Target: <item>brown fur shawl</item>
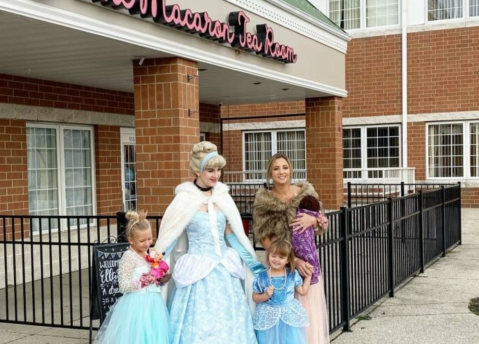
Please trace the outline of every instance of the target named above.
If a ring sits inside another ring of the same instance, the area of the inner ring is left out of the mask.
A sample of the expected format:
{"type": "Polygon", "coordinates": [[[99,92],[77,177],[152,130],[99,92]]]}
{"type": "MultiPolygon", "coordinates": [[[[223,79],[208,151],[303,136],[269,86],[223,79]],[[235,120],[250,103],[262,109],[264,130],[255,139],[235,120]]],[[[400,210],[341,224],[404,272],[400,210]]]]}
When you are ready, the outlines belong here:
{"type": "Polygon", "coordinates": [[[265,188],[261,188],[257,193],[255,198],[253,212],[253,228],[256,240],[275,234],[279,238],[290,239],[291,233],[289,225],[296,216],[297,209],[301,200],[304,196],[311,195],[318,199],[318,195],[311,183],[306,182],[294,184],[300,188],[299,193],[293,198],[291,202],[284,202],[275,197],[273,193],[265,188]]]}

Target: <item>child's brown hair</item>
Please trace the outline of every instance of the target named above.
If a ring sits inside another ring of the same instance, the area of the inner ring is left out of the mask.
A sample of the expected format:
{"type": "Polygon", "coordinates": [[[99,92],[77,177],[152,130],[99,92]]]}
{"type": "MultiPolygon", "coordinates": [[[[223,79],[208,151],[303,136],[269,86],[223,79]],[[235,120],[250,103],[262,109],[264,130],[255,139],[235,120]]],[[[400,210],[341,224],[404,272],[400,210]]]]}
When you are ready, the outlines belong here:
{"type": "Polygon", "coordinates": [[[292,272],[293,272],[295,268],[295,257],[293,252],[291,243],[287,240],[282,239],[278,239],[272,242],[267,254],[267,261],[269,264],[270,255],[272,254],[276,254],[287,258],[287,264],[286,264],[289,268],[291,273],[292,272]]]}

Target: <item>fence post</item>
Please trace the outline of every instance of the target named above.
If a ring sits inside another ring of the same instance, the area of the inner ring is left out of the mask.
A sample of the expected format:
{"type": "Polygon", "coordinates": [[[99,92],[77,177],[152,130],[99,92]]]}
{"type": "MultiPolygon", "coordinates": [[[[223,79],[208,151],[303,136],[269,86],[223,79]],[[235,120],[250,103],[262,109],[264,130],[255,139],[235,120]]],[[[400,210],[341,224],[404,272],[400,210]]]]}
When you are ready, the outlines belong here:
{"type": "Polygon", "coordinates": [[[421,270],[420,268],[420,273],[424,273],[425,269],[425,265],[424,244],[424,224],[423,226],[424,220],[424,206],[423,191],[419,190],[418,194],[419,208],[420,213],[419,216],[419,240],[420,264],[421,270]]]}
{"type": "Polygon", "coordinates": [[[404,197],[405,195],[405,184],[402,180],[401,185],[401,197],[404,197]]]}
{"type": "Polygon", "coordinates": [[[351,326],[350,321],[350,283],[349,260],[349,239],[348,235],[349,231],[349,213],[348,208],[342,207],[341,209],[340,234],[342,238],[341,245],[341,297],[342,312],[344,324],[343,329],[345,331],[350,331],[351,326]]]}
{"type": "Polygon", "coordinates": [[[348,208],[351,208],[352,206],[352,198],[351,191],[352,187],[351,182],[348,182],[347,185],[347,194],[348,192],[347,200],[347,204],[348,208]]]}
{"type": "Polygon", "coordinates": [[[126,234],[126,228],[127,224],[126,213],[124,212],[118,212],[116,213],[117,219],[117,242],[125,242],[127,241],[126,234]]]}
{"type": "Polygon", "coordinates": [[[459,188],[459,207],[458,205],[459,211],[459,245],[462,245],[462,206],[462,193],[461,182],[458,182],[459,188]]]}
{"type": "Polygon", "coordinates": [[[446,225],[445,206],[446,199],[445,196],[445,187],[441,185],[441,198],[442,224],[442,240],[443,238],[442,248],[443,254],[442,252],[442,257],[446,257],[447,244],[446,241],[446,225]]]}
{"type": "Polygon", "coordinates": [[[388,198],[387,208],[388,216],[388,237],[389,258],[388,262],[389,278],[389,287],[390,291],[389,296],[394,298],[394,285],[395,281],[394,274],[394,263],[395,265],[394,256],[394,229],[393,231],[394,226],[392,206],[392,202],[393,202],[392,198],[388,198]]]}

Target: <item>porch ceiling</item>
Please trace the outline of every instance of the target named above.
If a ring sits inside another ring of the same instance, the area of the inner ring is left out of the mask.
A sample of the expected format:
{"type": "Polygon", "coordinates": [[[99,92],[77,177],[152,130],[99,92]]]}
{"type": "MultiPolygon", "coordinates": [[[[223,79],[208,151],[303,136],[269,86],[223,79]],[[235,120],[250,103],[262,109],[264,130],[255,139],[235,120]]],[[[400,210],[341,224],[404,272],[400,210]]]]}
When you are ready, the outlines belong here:
{"type": "MultiPolygon", "coordinates": [[[[162,52],[83,32],[53,24],[0,11],[0,73],[120,91],[133,92],[133,70],[130,61],[139,57],[158,58],[171,56],[162,52]]],[[[297,100],[309,97],[319,97],[327,95],[319,92],[227,69],[200,62],[199,69],[206,69],[199,74],[200,92],[200,101],[206,103],[218,103],[231,104],[264,102],[274,100],[297,100]]]]}

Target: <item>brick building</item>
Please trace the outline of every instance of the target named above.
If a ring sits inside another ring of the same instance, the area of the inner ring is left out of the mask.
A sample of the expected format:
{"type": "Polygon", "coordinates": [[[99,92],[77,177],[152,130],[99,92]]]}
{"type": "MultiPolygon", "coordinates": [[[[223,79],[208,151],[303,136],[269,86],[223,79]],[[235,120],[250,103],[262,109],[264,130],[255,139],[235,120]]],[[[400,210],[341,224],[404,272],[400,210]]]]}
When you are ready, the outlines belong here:
{"type": "MultiPolygon", "coordinates": [[[[439,0],[403,1],[396,0],[368,1],[315,0],[311,2],[351,36],[346,57],[346,87],[348,95],[343,102],[343,181],[362,182],[414,181],[418,183],[463,183],[463,207],[479,207],[479,79],[477,71],[479,64],[479,0],[443,1],[439,0]]],[[[236,145],[241,138],[245,148],[250,140],[275,141],[279,132],[295,131],[298,138],[308,134],[308,125],[303,116],[307,112],[304,101],[280,104],[281,109],[275,109],[273,105],[232,107],[222,110],[223,118],[272,114],[289,114],[295,117],[280,117],[250,121],[224,121],[225,150],[236,145]]],[[[232,147],[231,157],[237,170],[248,169],[252,159],[246,149],[242,155],[232,147]]],[[[300,144],[292,155],[306,153],[306,166],[310,160],[308,148],[300,144]]],[[[271,150],[279,149],[277,142],[273,142],[271,150]]],[[[327,197],[323,190],[319,190],[323,197],[327,197]]]]}
{"type": "MultiPolygon", "coordinates": [[[[319,11],[304,2],[293,0],[261,1],[255,4],[241,0],[173,1],[65,0],[39,1],[6,1],[0,5],[0,23],[3,33],[0,41],[0,213],[12,215],[64,215],[73,216],[111,214],[123,209],[138,208],[149,210],[151,214],[161,214],[172,198],[175,185],[192,178],[188,168],[188,151],[201,138],[217,143],[231,162],[231,172],[240,167],[241,146],[239,141],[233,142],[221,125],[229,125],[223,119],[234,114],[246,115],[281,114],[295,115],[288,120],[310,122],[306,135],[288,134],[281,140],[308,146],[308,164],[303,169],[320,190],[329,190],[331,208],[342,203],[342,175],[335,172],[342,163],[341,132],[341,102],[345,95],[345,57],[349,36],[319,11]],[[329,172],[328,179],[320,178],[319,168],[329,172]]],[[[38,231],[41,223],[33,222],[33,232],[38,231]]]]}

